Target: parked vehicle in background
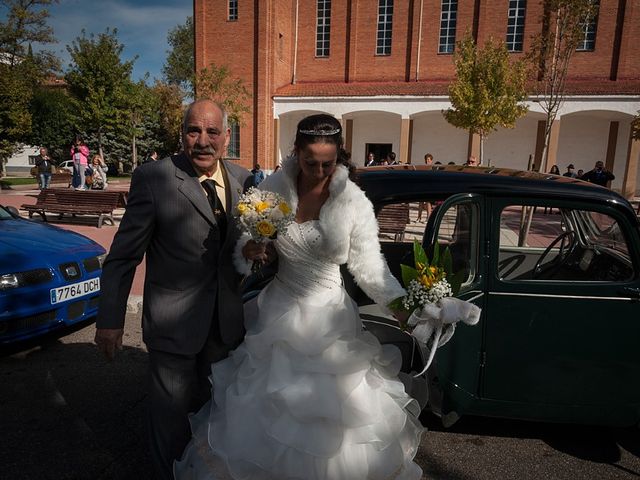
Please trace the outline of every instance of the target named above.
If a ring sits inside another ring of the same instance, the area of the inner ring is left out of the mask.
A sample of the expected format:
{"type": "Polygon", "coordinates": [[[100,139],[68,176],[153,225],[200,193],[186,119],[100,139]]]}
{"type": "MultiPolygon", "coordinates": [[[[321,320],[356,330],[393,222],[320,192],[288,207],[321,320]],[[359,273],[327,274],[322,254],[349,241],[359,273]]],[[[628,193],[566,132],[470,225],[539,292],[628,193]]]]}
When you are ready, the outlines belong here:
{"type": "Polygon", "coordinates": [[[66,328],[79,323],[89,323],[96,317],[100,287],[100,278],[102,263],[106,254],[105,249],[95,242],[79,234],[46,224],[20,218],[14,210],[0,206],[0,348],[54,332],[64,333],[66,328]]]}

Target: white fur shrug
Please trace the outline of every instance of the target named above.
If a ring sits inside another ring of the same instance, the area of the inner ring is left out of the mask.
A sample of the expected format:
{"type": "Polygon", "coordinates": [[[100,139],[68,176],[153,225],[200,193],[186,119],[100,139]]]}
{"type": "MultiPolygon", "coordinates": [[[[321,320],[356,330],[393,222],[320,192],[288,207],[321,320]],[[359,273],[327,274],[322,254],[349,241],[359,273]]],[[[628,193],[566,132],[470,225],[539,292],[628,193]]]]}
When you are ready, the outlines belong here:
{"type": "MultiPolygon", "coordinates": [[[[368,296],[387,311],[386,305],[393,300],[407,293],[390,272],[380,248],[378,237],[378,227],[372,204],[361,189],[348,178],[348,169],[339,164],[329,183],[329,197],[320,210],[319,221],[323,242],[318,253],[324,255],[337,264],[346,264],[357,283],[368,296]]],[[[270,175],[260,186],[260,190],[273,191],[282,195],[295,212],[298,206],[297,181],[299,169],[296,157],[289,157],[284,162],[281,170],[270,175]]],[[[239,272],[246,274],[250,273],[250,263],[245,260],[241,252],[244,245],[249,239],[249,235],[242,235],[234,252],[234,263],[239,272]]]]}

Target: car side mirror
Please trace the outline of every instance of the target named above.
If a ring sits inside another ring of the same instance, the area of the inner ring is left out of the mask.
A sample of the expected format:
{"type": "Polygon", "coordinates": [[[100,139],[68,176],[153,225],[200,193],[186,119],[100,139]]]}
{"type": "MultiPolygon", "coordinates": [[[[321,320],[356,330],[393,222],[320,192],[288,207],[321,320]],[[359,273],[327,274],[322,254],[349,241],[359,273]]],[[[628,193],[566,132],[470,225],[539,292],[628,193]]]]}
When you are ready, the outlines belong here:
{"type": "Polygon", "coordinates": [[[19,213],[18,209],[12,206],[5,206],[4,208],[8,211],[14,216],[18,218],[20,217],[20,213],[19,213]]]}

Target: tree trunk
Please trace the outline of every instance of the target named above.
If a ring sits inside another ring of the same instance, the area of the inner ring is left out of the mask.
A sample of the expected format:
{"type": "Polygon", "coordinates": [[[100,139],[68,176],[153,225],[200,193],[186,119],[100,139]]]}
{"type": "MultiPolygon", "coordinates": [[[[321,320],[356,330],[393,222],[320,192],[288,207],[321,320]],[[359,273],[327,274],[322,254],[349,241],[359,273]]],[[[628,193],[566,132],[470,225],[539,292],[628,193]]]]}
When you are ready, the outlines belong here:
{"type": "Polygon", "coordinates": [[[137,166],[137,151],[136,136],[137,135],[133,134],[132,139],[132,172],[137,166]]]}
{"type": "Polygon", "coordinates": [[[104,162],[104,156],[102,146],[102,128],[101,125],[98,129],[98,152],[100,156],[103,160],[104,162]]]}

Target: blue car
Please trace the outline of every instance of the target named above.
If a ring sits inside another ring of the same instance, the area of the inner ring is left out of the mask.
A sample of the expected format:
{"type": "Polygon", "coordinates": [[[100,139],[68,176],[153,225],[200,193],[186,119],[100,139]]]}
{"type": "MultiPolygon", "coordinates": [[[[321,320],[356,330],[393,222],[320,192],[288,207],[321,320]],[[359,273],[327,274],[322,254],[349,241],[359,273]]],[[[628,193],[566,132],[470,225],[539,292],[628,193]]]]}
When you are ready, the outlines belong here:
{"type": "Polygon", "coordinates": [[[97,315],[101,269],[106,253],[103,247],[82,235],[53,226],[20,218],[15,209],[0,207],[0,348],[53,332],[63,333],[65,328],[75,324],[89,322],[97,315]]]}

